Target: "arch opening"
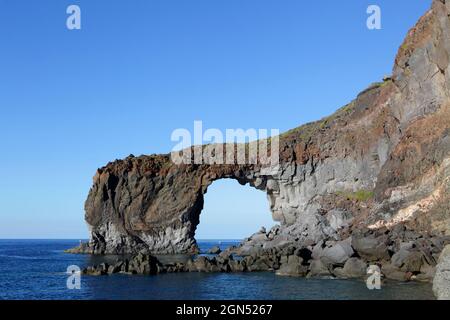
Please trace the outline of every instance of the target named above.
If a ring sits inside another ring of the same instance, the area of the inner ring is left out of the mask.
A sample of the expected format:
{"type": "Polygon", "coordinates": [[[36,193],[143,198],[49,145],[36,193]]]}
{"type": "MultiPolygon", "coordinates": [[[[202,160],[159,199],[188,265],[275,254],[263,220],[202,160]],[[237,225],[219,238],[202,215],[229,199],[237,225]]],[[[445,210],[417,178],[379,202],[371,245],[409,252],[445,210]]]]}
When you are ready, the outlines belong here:
{"type": "Polygon", "coordinates": [[[265,192],[252,187],[248,184],[242,186],[236,179],[224,178],[213,182],[208,188],[207,192],[204,196],[204,202],[203,209],[200,214],[199,223],[195,232],[195,238],[197,241],[208,240],[242,240],[264,227],[268,230],[276,224],[272,217],[268,200],[265,192]]]}

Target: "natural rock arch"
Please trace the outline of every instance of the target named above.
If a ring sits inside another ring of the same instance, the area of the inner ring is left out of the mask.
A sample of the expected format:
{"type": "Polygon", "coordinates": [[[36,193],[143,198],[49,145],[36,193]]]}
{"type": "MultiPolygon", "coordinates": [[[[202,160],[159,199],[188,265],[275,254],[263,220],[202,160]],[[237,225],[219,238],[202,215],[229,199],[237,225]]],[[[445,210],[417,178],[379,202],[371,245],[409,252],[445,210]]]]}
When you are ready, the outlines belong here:
{"type": "Polygon", "coordinates": [[[91,241],[78,247],[77,252],[102,253],[122,253],[144,249],[156,253],[181,253],[195,250],[193,227],[203,204],[203,195],[207,187],[214,181],[221,178],[233,178],[267,192],[273,217],[282,225],[274,242],[278,244],[291,241],[304,245],[328,238],[338,239],[342,236],[335,223],[330,222],[337,208],[355,219],[346,235],[360,228],[388,228],[398,223],[409,223],[416,231],[448,233],[449,217],[441,212],[448,212],[450,195],[448,176],[450,153],[449,124],[450,112],[449,70],[450,54],[450,5],[449,1],[434,0],[432,7],[408,34],[396,57],[392,76],[372,85],[357,96],[355,100],[328,117],[292,130],[280,136],[280,168],[273,175],[263,175],[261,169],[254,165],[174,165],[168,155],[130,157],[110,163],[97,171],[85,205],[85,218],[91,231],[91,241]],[[359,197],[361,191],[369,197],[359,197]]]}
{"type": "Polygon", "coordinates": [[[220,166],[169,165],[171,160],[167,157],[142,157],[136,158],[131,156],[125,159],[98,170],[97,174],[94,178],[95,182],[86,202],[86,220],[92,228],[92,239],[89,246],[95,253],[103,253],[107,252],[122,253],[150,248],[153,253],[179,253],[194,252],[196,249],[195,232],[204,203],[204,195],[211,184],[217,180],[226,179],[232,179],[243,185],[247,184],[257,189],[271,193],[267,186],[267,177],[259,175],[258,168],[234,165],[220,166]]]}

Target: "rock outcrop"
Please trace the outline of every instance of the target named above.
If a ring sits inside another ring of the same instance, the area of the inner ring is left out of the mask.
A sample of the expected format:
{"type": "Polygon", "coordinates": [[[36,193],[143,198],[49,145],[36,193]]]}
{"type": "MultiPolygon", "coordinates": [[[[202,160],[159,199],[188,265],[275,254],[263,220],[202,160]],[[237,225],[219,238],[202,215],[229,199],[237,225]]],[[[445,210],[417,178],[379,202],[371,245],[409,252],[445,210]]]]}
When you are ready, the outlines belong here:
{"type": "MultiPolygon", "coordinates": [[[[365,261],[385,261],[390,263],[385,271],[397,279],[422,273],[420,268],[433,267],[433,260],[450,233],[450,17],[450,0],[434,0],[431,8],[409,32],[396,57],[392,76],[372,85],[357,96],[355,100],[325,119],[296,128],[280,136],[280,164],[277,172],[257,164],[241,165],[173,164],[169,155],[133,156],[112,162],[97,171],[85,205],[85,218],[90,228],[91,240],[71,252],[114,254],[135,253],[143,250],[155,254],[190,253],[197,251],[195,232],[203,205],[203,198],[210,185],[218,179],[231,178],[266,192],[273,217],[280,225],[268,232],[261,232],[247,239],[239,249],[242,255],[256,254],[290,246],[316,254],[309,267],[314,274],[330,274],[330,265],[340,265],[341,271],[350,277],[360,274],[365,262],[347,261],[357,253],[365,261]],[[411,241],[416,248],[407,248],[411,241]]],[[[305,273],[304,269],[293,259],[281,262],[280,274],[305,273]]],[[[257,269],[272,269],[271,262],[261,261],[255,255],[251,264],[257,269]]],[[[208,268],[199,262],[198,268],[208,268]]]]}
{"type": "Polygon", "coordinates": [[[436,297],[440,300],[450,300],[450,246],[446,246],[440,256],[436,270],[436,274],[433,281],[433,290],[436,297]]]}
{"type": "Polygon", "coordinates": [[[343,240],[322,240],[312,245],[296,242],[279,242],[277,246],[273,246],[271,235],[275,234],[279,227],[275,227],[264,235],[260,232],[247,239],[238,247],[224,251],[238,256],[271,257],[270,260],[279,262],[270,266],[280,275],[289,275],[317,277],[360,278],[367,276],[367,267],[372,266],[381,267],[381,272],[385,279],[400,281],[408,281],[413,280],[425,282],[429,282],[433,279],[439,255],[445,245],[450,244],[450,236],[440,235],[429,235],[409,229],[401,223],[391,230],[384,228],[377,230],[354,230],[351,236],[343,240]]]}
{"type": "MultiPolygon", "coordinates": [[[[174,256],[161,256],[157,258],[144,252],[128,257],[119,257],[114,263],[109,256],[105,262],[84,269],[82,274],[91,275],[108,275],[118,273],[150,275],[165,273],[193,272],[210,273],[274,272],[279,276],[327,278],[339,278],[343,279],[356,278],[368,278],[368,268],[381,268],[382,275],[385,279],[399,281],[430,281],[433,277],[436,264],[433,257],[428,251],[413,244],[403,245],[390,260],[376,260],[374,256],[371,262],[358,257],[358,253],[354,252],[352,257],[332,259],[326,249],[335,247],[340,248],[339,244],[328,244],[319,243],[312,249],[289,246],[256,252],[241,257],[233,253],[233,249],[226,250],[218,254],[174,256]]],[[[435,278],[435,291],[441,299],[448,290],[448,279],[445,249],[439,261],[438,274],[435,278]]],[[[350,246],[350,241],[346,241],[346,245],[350,246]]],[[[445,240],[450,243],[450,238],[445,240]]],[[[428,243],[425,248],[429,247],[428,243]]]]}

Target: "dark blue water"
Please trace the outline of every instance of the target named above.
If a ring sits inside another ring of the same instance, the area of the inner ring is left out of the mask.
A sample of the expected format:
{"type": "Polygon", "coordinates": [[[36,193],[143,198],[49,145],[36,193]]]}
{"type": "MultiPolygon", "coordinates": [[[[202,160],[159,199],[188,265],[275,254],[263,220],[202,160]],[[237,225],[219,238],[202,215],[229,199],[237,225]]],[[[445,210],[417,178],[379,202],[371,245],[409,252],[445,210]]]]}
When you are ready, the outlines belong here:
{"type": "MultiPolygon", "coordinates": [[[[326,280],[278,277],[272,273],[212,274],[186,273],[182,274],[166,274],[155,276],[141,276],[117,275],[97,277],[89,276],[81,276],[81,289],[68,289],[66,285],[67,277],[66,271],[68,266],[77,264],[81,268],[96,262],[95,258],[85,255],[65,254],[63,250],[76,246],[79,241],[71,240],[0,240],[0,299],[433,299],[431,285],[415,283],[387,283],[378,291],[371,291],[367,289],[364,282],[359,280],[326,280]]],[[[199,241],[201,250],[206,250],[219,243],[216,241],[199,241]]],[[[222,242],[220,246],[224,248],[236,242],[222,242]]]]}

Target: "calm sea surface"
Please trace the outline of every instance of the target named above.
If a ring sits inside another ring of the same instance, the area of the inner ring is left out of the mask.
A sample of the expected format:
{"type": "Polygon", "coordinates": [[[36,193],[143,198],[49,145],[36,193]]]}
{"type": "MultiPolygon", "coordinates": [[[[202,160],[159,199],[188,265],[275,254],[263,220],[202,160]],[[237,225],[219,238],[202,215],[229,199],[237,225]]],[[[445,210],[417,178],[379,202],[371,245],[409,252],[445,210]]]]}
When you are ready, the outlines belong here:
{"type": "MultiPolygon", "coordinates": [[[[81,289],[68,290],[66,285],[67,277],[66,271],[68,266],[77,265],[81,268],[97,262],[92,256],[67,254],[62,250],[77,246],[78,240],[0,240],[0,299],[199,299],[434,299],[430,284],[410,283],[385,283],[380,291],[371,291],[366,288],[364,281],[358,280],[328,280],[278,277],[272,273],[212,274],[189,273],[181,274],[166,274],[155,276],[141,276],[117,275],[97,277],[85,276],[81,277],[81,289]]],[[[215,244],[224,248],[237,243],[236,241],[198,241],[201,251],[211,248],[215,244]]]]}

